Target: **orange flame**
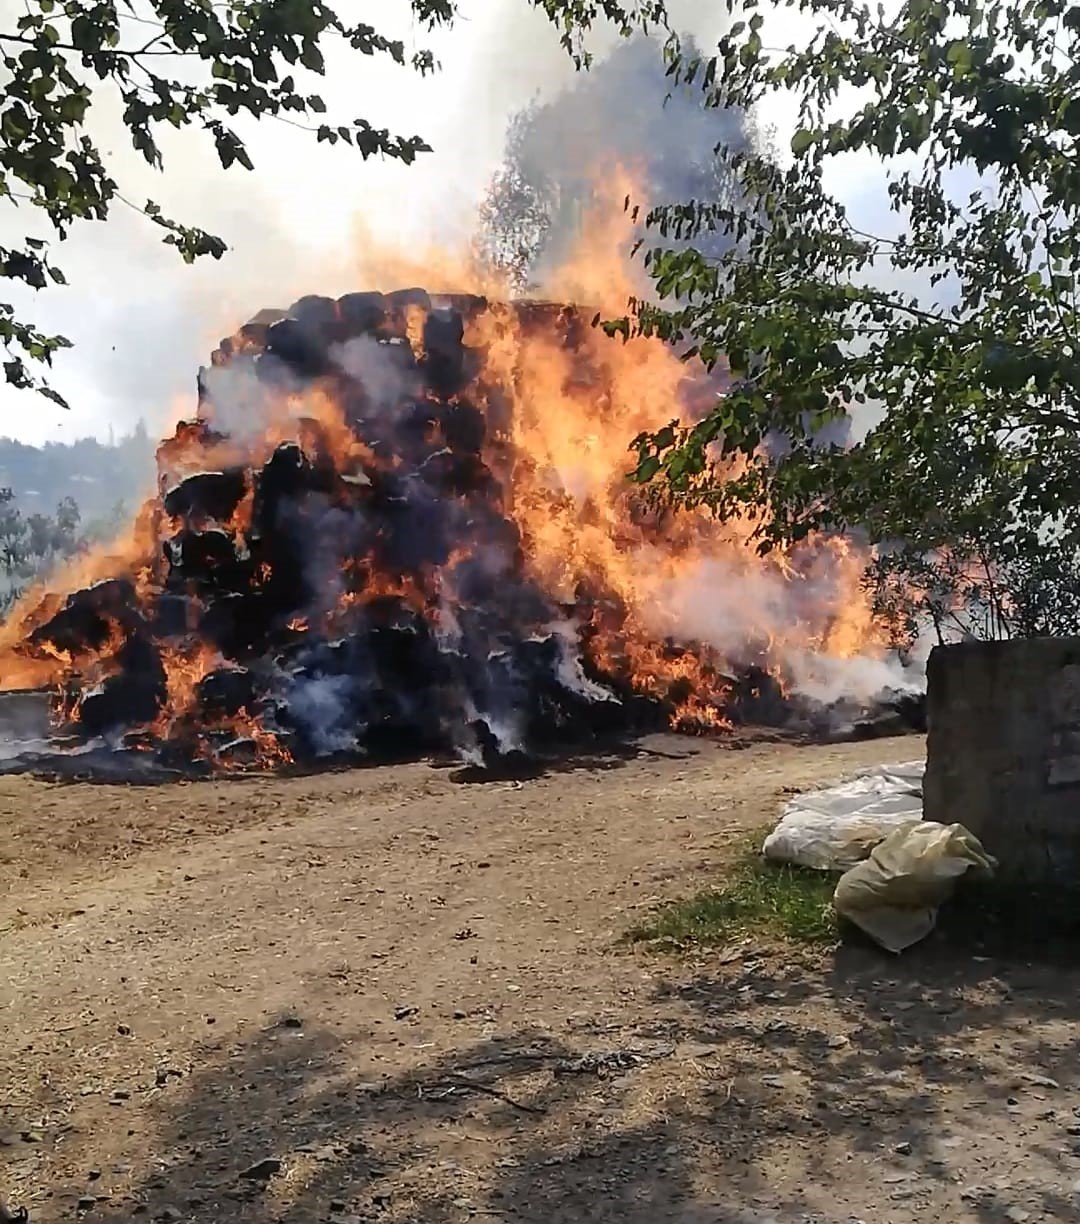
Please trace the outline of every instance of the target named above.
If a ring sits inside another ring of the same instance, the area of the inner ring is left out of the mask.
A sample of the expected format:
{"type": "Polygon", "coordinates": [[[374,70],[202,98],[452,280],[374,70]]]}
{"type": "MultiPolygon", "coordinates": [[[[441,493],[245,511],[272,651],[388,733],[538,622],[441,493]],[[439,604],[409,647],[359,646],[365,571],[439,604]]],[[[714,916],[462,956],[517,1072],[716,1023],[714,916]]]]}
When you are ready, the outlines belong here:
{"type": "MultiPolygon", "coordinates": [[[[571,607],[592,607],[583,635],[585,653],[605,673],[628,674],[635,691],[665,699],[677,728],[723,729],[733,684],[732,665],[756,664],[789,687],[789,661],[797,655],[843,660],[883,652],[883,640],[858,582],[867,558],[848,540],[815,540],[796,553],[759,558],[750,545],[755,523],[749,519],[718,523],[702,510],[661,518],[636,504],[626,477],[631,461],[627,445],[640,431],[657,429],[677,415],[689,382],[702,374],[658,341],[637,338],[621,344],[586,324],[593,311],[620,315],[637,291],[624,256],[632,232],[623,199],[639,195],[629,174],[608,174],[572,253],[549,279],[553,299],[579,301],[582,312],[513,309],[495,303],[466,322],[466,345],[480,357],[479,372],[466,394],[488,417],[486,461],[501,483],[503,508],[517,525],[529,574],[555,600],[571,607]],[[584,591],[606,596],[598,605],[582,598],[584,591]]],[[[317,381],[294,393],[252,383],[241,406],[259,428],[235,434],[219,419],[212,392],[200,407],[201,420],[181,421],[158,455],[161,492],[196,470],[259,466],[282,441],[297,441],[309,455],[328,454],[342,479],[362,484],[394,461],[375,454],[357,438],[333,381],[317,381]]],[[[353,610],[385,595],[402,599],[415,611],[438,619],[440,599],[453,590],[455,556],[436,573],[418,576],[378,572],[369,556],[347,559],[329,603],[287,622],[290,631],[347,624],[353,610]]],[[[164,511],[156,500],[146,505],[130,531],[112,546],[81,558],[52,581],[62,591],[121,574],[132,577],[138,598],[161,588],[164,511]]],[[[61,600],[40,589],[25,596],[0,630],[0,687],[17,688],[62,683],[70,668],[87,675],[87,661],[26,648],[27,635],[56,612],[61,600]]],[[[468,258],[404,255],[368,248],[367,264],[382,285],[442,281],[447,289],[497,294],[504,286],[468,258]]],[[[197,716],[197,685],[222,661],[208,644],[164,649],[167,701],[153,730],[164,735],[180,720],[197,716]]],[[[282,762],[288,753],[245,709],[228,726],[256,744],[259,761],[282,762]]],[[[395,342],[423,355],[423,314],[408,306],[393,323],[395,342]]],[[[249,478],[243,497],[222,529],[239,540],[251,527],[256,492],[249,478]]],[[[252,326],[238,331],[214,360],[258,349],[252,326]]],[[[103,669],[119,644],[112,641],[91,666],[103,669]]],[[[266,562],[256,567],[256,585],[273,580],[266,562]]]]}

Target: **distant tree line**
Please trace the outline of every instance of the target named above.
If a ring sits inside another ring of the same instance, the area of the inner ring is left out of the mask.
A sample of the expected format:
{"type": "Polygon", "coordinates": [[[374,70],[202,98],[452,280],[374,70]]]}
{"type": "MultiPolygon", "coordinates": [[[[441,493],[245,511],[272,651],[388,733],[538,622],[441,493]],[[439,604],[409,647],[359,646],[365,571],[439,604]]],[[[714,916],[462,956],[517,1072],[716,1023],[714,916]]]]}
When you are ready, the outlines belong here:
{"type": "Polygon", "coordinates": [[[0,612],[6,612],[30,583],[43,576],[57,564],[70,558],[86,546],[87,542],[81,530],[81,516],[78,506],[71,497],[62,498],[52,516],[35,512],[25,516],[17,506],[14,492],[9,488],[0,488],[0,608],[0,612]]]}
{"type": "Polygon", "coordinates": [[[0,437],[0,488],[10,488],[23,514],[37,512],[51,514],[63,499],[71,497],[78,505],[87,526],[115,520],[117,502],[121,501],[130,506],[152,491],[154,476],[154,443],[144,423],[140,422],[131,432],[117,439],[102,440],[90,437],[67,443],[52,442],[39,447],[9,438],[0,437]]]}
{"type": "Polygon", "coordinates": [[[50,443],[38,448],[9,438],[0,438],[0,615],[4,614],[28,586],[44,577],[58,565],[96,544],[115,536],[128,518],[131,509],[152,482],[154,445],[141,421],[134,431],[117,441],[87,438],[71,443],[50,443]]]}

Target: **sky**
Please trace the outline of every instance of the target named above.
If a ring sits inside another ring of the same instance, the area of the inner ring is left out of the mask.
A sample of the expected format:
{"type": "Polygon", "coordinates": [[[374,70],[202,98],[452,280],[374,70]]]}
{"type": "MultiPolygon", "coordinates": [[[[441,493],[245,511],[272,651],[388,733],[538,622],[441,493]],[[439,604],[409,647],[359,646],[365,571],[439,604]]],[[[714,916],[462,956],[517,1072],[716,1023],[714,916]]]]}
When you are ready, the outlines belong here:
{"type": "MultiPolygon", "coordinates": [[[[383,57],[334,56],[319,86],[331,116],[364,117],[401,135],[421,134],[434,149],[410,167],[390,161],[364,161],[351,148],[318,146],[311,135],[274,121],[240,125],[256,169],[221,171],[212,147],[195,132],[164,134],[165,174],[155,173],[126,143],[114,98],[103,93],[96,102],[94,132],[126,197],[139,203],[153,197],[166,213],[219,234],[231,247],[221,262],[206,258],[186,266],[142,214],[117,203],[107,223],[83,223],[54,252],[69,286],[12,295],[21,316],[72,339],[76,348],[59,356],[51,381],[72,405],[67,412],[31,394],[0,387],[0,432],[34,443],[129,431],[141,417],[155,434],[194,409],[196,372],[220,339],[264,307],[283,307],[304,294],[362,290],[365,259],[382,243],[420,248],[434,241],[455,245],[472,230],[477,202],[499,162],[507,118],[536,95],[551,95],[571,78],[573,69],[549,23],[523,0],[463,0],[455,28],[432,35],[400,18],[408,6],[399,2],[380,28],[414,47],[430,45],[443,66],[425,79],[383,57]]],[[[834,186],[865,217],[884,212],[884,182],[862,163],[839,167],[834,186]]],[[[724,24],[724,1],[670,3],[675,23],[711,47],[724,24]]],[[[27,234],[44,234],[28,207],[0,209],[0,245],[13,244],[27,234]]],[[[790,138],[794,112],[782,100],[769,103],[762,117],[775,131],[781,148],[790,138]]],[[[809,34],[810,27],[784,10],[784,42],[809,34]]],[[[12,13],[18,0],[0,0],[0,14],[12,13]]]]}

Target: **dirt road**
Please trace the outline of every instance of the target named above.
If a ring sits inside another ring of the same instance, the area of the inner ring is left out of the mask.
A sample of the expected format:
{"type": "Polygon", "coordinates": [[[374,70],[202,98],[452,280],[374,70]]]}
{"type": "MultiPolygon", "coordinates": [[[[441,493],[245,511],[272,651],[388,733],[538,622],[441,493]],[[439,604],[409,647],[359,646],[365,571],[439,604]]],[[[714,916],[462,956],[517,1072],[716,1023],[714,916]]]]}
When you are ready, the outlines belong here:
{"type": "Polygon", "coordinates": [[[749,946],[691,961],[626,949],[616,941],[642,907],[700,886],[745,830],[773,819],[785,791],[829,781],[862,764],[911,759],[922,747],[911,739],[821,748],[761,745],[738,750],[671,739],[650,741],[638,756],[588,761],[528,783],[457,784],[446,771],[420,765],[299,779],[128,789],[0,780],[0,1187],[37,1222],[154,1220],[299,1224],[497,1221],[723,1224],[1080,1220],[1080,1076],[1075,1041],[1080,982],[1067,970],[959,959],[934,944],[898,961],[863,950],[818,957],[749,946]]]}

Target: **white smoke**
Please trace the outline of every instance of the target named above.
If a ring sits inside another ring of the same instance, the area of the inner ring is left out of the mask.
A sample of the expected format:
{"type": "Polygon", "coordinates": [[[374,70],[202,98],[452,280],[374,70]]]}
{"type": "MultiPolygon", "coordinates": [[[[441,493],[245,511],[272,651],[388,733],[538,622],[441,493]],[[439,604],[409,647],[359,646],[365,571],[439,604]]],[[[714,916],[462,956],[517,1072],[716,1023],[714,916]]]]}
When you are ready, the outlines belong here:
{"type": "MultiPolygon", "coordinates": [[[[922,688],[922,664],[906,665],[894,655],[870,654],[839,658],[802,645],[822,622],[822,610],[832,609],[841,616],[852,593],[841,581],[841,574],[827,566],[809,577],[788,576],[768,566],[713,557],[689,566],[655,590],[653,600],[643,609],[647,625],[658,636],[705,643],[732,661],[747,661],[748,648],[769,646],[771,656],[781,657],[792,689],[804,697],[828,705],[843,698],[868,705],[887,691],[912,692],[922,688]]],[[[651,560],[643,554],[639,565],[647,573],[651,560]]]]}
{"type": "Polygon", "coordinates": [[[352,721],[350,703],[355,691],[355,680],[352,676],[325,676],[291,677],[283,691],[291,714],[311,738],[316,755],[324,756],[355,751],[358,745],[355,725],[352,721]]]}
{"type": "Polygon", "coordinates": [[[393,360],[392,347],[367,336],[358,336],[330,349],[330,357],[339,363],[342,369],[362,385],[371,408],[376,414],[389,410],[404,397],[419,393],[420,383],[416,374],[404,374],[401,363],[393,360]]]}
{"type": "MultiPolygon", "coordinates": [[[[76,224],[69,239],[52,252],[70,282],[36,294],[8,281],[4,288],[23,318],[70,337],[77,347],[59,355],[51,381],[72,403],[69,412],[0,385],[0,429],[33,443],[126,431],[142,417],[152,432],[161,432],[194,405],[194,372],[219,340],[263,307],[282,307],[306,293],[340,294],[363,285],[364,251],[355,238],[357,219],[372,240],[407,244],[465,240],[474,228],[477,202],[501,157],[507,118],[536,95],[550,96],[573,78],[573,68],[546,18],[524,0],[462,0],[455,28],[430,35],[414,26],[405,5],[377,14],[379,28],[412,48],[430,45],[442,68],[426,79],[381,57],[360,57],[343,51],[329,57],[327,79],[312,84],[325,97],[330,117],[361,115],[402,135],[421,134],[435,149],[410,166],[388,161],[364,162],[354,150],[315,144],[311,134],[274,121],[237,123],[255,164],[254,172],[220,169],[210,143],[197,131],[162,132],[165,175],[154,172],[133,149],[119,118],[119,104],[108,90],[95,96],[92,132],[127,200],[155,199],[167,214],[219,234],[230,245],[226,257],[185,266],[149,219],[118,202],[108,222],[76,224]]],[[[4,201],[0,213],[7,243],[25,234],[52,237],[33,209],[4,201]]],[[[675,21],[708,42],[719,23],[689,0],[671,5],[675,21]]],[[[0,19],[12,27],[22,7],[15,0],[0,0],[0,19]]],[[[615,40],[610,31],[593,40],[598,55],[615,40]]]]}

